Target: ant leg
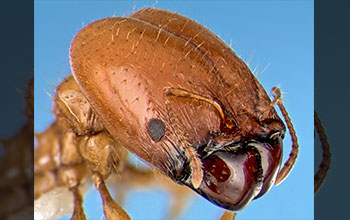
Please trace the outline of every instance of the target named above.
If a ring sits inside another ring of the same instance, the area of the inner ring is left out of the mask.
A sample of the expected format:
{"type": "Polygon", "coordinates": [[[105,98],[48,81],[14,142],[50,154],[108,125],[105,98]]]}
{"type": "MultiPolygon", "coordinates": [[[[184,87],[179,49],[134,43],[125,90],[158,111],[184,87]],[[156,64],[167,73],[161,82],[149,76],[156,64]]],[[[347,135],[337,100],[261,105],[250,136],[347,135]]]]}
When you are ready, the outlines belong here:
{"type": "Polygon", "coordinates": [[[83,199],[81,194],[78,188],[79,187],[73,187],[71,190],[73,194],[74,200],[74,211],[72,216],[70,220],[86,220],[86,218],[83,207],[83,199]]]}
{"type": "Polygon", "coordinates": [[[117,203],[121,205],[123,202],[123,197],[130,191],[135,188],[147,190],[155,188],[159,188],[165,190],[170,194],[171,198],[168,211],[163,219],[167,219],[172,220],[178,219],[180,215],[184,212],[191,197],[193,195],[192,190],[185,186],[177,184],[163,174],[156,170],[147,168],[138,168],[131,164],[127,163],[124,168],[122,172],[118,175],[113,175],[108,179],[108,183],[109,189],[113,188],[118,189],[118,191],[116,199],[117,203]]]}
{"type": "Polygon", "coordinates": [[[236,214],[235,212],[225,211],[223,215],[221,216],[220,220],[235,220],[236,214]]]}
{"type": "Polygon", "coordinates": [[[95,186],[99,192],[102,199],[103,203],[104,214],[107,220],[112,220],[116,219],[123,220],[131,220],[131,219],[127,213],[114,201],[109,192],[105,184],[105,183],[100,174],[96,173],[94,173],[92,178],[95,185],[95,186]]]}

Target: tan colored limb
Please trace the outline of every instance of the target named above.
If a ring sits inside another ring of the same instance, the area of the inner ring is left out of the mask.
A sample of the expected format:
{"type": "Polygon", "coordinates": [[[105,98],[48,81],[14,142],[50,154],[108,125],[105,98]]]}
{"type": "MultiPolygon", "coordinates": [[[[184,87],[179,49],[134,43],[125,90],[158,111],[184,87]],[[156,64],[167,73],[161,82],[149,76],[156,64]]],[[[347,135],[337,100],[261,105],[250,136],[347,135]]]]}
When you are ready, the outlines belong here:
{"type": "Polygon", "coordinates": [[[281,92],[279,88],[277,87],[273,87],[272,90],[273,96],[274,94],[274,99],[272,103],[271,104],[272,106],[276,104],[278,105],[287,125],[291,138],[292,144],[291,151],[289,155],[289,157],[282,168],[279,172],[276,179],[275,184],[275,185],[279,185],[289,174],[294,166],[296,159],[298,155],[298,151],[299,146],[297,136],[290,118],[281,100],[281,92]]]}
{"type": "Polygon", "coordinates": [[[233,212],[225,211],[221,218],[219,219],[222,220],[235,220],[236,214],[237,213],[233,212]]]}
{"type": "Polygon", "coordinates": [[[81,194],[78,188],[79,187],[73,187],[71,190],[73,194],[74,198],[74,210],[73,214],[71,218],[71,220],[86,220],[86,218],[83,207],[83,199],[81,194]]]}
{"type": "Polygon", "coordinates": [[[184,211],[186,209],[191,197],[194,195],[191,189],[185,186],[180,185],[175,183],[169,178],[165,176],[161,173],[159,171],[147,168],[144,169],[138,168],[131,164],[127,163],[124,168],[122,173],[119,175],[115,175],[111,176],[108,180],[108,184],[109,188],[112,187],[118,190],[116,200],[118,204],[122,204],[123,198],[126,194],[134,189],[140,190],[144,190],[161,189],[169,193],[171,197],[168,211],[164,219],[173,220],[178,218],[184,211]]]}
{"type": "Polygon", "coordinates": [[[131,219],[128,214],[124,211],[124,209],[119,206],[113,199],[110,194],[106,186],[104,181],[100,175],[96,173],[95,173],[92,178],[95,185],[101,196],[103,203],[104,214],[106,218],[106,220],[131,220],[131,219]]]}

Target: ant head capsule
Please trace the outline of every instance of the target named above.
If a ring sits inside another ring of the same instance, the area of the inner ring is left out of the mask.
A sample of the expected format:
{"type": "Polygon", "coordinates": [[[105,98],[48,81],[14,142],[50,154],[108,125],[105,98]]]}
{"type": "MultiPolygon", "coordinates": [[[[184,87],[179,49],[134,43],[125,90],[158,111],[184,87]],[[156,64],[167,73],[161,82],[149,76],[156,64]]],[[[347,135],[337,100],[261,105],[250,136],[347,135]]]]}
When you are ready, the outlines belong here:
{"type": "MultiPolygon", "coordinates": [[[[282,156],[282,141],[285,131],[285,126],[273,108],[274,104],[280,105],[279,96],[272,102],[263,88],[244,62],[216,36],[201,25],[185,17],[168,11],[156,9],[143,9],[127,17],[101,19],[86,26],[75,36],[70,49],[70,62],[74,78],[94,110],[108,131],[119,143],[175,181],[187,185],[212,202],[227,209],[234,210],[242,209],[252,200],[265,194],[275,182],[280,182],[288,173],[296,157],[290,160],[280,179],[278,173],[282,156]]],[[[289,129],[290,120],[286,120],[289,129]]]]}

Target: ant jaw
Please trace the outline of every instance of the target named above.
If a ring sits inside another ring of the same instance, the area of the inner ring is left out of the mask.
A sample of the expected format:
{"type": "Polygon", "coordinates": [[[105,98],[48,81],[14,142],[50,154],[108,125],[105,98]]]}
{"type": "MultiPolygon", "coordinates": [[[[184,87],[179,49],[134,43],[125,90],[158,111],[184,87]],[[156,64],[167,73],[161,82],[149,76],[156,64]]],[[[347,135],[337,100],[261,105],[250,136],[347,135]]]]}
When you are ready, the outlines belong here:
{"type": "Polygon", "coordinates": [[[178,182],[191,188],[205,198],[215,204],[226,209],[235,211],[245,208],[251,201],[260,197],[270,190],[275,181],[281,163],[282,151],[282,138],[273,134],[270,139],[260,142],[255,140],[243,141],[242,140],[223,143],[216,143],[213,136],[207,140],[207,144],[198,146],[197,149],[202,166],[203,177],[198,187],[195,187],[193,183],[193,170],[189,161],[183,166],[182,177],[178,182]],[[209,148],[211,151],[207,151],[209,148]]]}

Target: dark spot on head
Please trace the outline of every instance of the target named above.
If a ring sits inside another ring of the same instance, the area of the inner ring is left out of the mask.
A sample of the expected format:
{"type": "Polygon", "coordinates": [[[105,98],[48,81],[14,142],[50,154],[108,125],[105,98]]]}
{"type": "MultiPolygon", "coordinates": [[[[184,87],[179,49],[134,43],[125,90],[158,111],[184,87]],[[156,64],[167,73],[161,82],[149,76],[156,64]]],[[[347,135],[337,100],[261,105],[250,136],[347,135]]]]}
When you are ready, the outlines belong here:
{"type": "Polygon", "coordinates": [[[152,140],[156,142],[160,141],[164,135],[165,131],[165,126],[163,122],[161,120],[157,119],[151,119],[148,124],[147,128],[148,132],[151,137],[152,140]]]}

